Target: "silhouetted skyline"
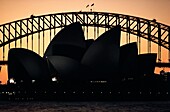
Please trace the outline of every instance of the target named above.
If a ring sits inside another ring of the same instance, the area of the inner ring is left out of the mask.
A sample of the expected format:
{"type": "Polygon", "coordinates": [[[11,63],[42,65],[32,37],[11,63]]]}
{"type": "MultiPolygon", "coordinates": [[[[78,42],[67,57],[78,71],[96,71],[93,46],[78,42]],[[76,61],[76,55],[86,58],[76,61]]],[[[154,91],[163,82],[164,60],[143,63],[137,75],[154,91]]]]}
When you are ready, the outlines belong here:
{"type": "MultiPolygon", "coordinates": [[[[71,1],[60,1],[50,0],[52,1],[30,0],[32,1],[25,0],[19,1],[21,0],[12,1],[0,0],[1,6],[0,10],[1,16],[0,24],[2,24],[16,20],[24,18],[30,17],[30,15],[38,15],[54,13],[60,12],[77,11],[90,11],[90,8],[86,8],[86,6],[94,3],[95,4],[93,7],[93,11],[96,11],[101,12],[99,11],[107,12],[120,13],[150,19],[154,19],[158,21],[159,22],[166,24],[170,24],[169,17],[169,7],[170,1],[168,0],[148,0],[139,0],[141,1],[131,0],[122,1],[112,0],[103,1],[93,0],[87,0],[83,2],[82,1],[74,0],[70,2],[71,1]]],[[[3,66],[0,75],[0,80],[2,80],[2,83],[6,83],[7,78],[6,67],[3,66]]]]}

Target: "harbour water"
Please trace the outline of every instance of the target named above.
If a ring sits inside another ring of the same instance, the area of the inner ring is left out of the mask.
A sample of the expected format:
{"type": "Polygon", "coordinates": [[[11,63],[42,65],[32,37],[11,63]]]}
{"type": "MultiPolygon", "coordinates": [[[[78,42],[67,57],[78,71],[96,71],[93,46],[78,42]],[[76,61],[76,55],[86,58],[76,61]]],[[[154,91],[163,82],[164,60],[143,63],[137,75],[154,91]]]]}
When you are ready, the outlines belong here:
{"type": "Polygon", "coordinates": [[[94,101],[88,102],[65,102],[49,101],[51,102],[43,101],[31,101],[27,102],[21,101],[0,101],[0,112],[170,112],[170,101],[125,101],[99,102],[94,101]]]}

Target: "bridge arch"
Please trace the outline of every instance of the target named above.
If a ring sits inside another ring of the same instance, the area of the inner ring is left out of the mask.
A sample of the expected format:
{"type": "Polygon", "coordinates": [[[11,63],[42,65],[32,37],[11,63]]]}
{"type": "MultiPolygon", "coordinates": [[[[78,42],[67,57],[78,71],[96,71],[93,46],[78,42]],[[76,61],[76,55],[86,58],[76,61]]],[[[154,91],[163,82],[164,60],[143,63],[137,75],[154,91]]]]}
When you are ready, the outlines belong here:
{"type": "MultiPolygon", "coordinates": [[[[50,39],[51,41],[51,37],[52,29],[61,28],[62,28],[67,25],[74,22],[80,22],[86,31],[85,31],[87,39],[88,37],[88,28],[90,27],[94,27],[95,32],[94,37],[95,39],[99,34],[99,28],[105,28],[106,30],[117,25],[121,25],[121,29],[124,33],[125,31],[129,37],[127,35],[127,42],[130,42],[130,34],[136,35],[138,37],[137,38],[143,38],[148,40],[148,52],[151,52],[151,42],[157,43],[158,47],[158,61],[161,61],[161,47],[162,47],[168,50],[169,54],[168,55],[169,60],[170,58],[170,26],[157,22],[155,19],[151,20],[143,18],[127,15],[114,13],[102,12],[66,12],[62,13],[58,13],[37,16],[31,15],[30,18],[27,18],[0,25],[0,50],[2,50],[2,54],[3,54],[2,60],[3,60],[7,59],[5,53],[6,52],[11,48],[11,44],[9,43],[15,42],[14,47],[17,47],[17,42],[19,39],[21,46],[22,44],[22,40],[25,36],[27,39],[27,49],[29,41],[28,38],[31,34],[32,36],[32,44],[34,40],[33,35],[37,33],[44,32],[49,29],[50,35],[50,39]]],[[[40,45],[40,40],[38,40],[38,44],[40,45]]],[[[139,43],[140,43],[140,39],[138,39],[138,42],[139,43]]],[[[54,35],[56,33],[55,29],[54,31],[54,35]]],[[[33,43],[32,45],[32,50],[33,48],[33,43]]],[[[44,39],[44,35],[43,33],[43,37],[44,39]]]]}

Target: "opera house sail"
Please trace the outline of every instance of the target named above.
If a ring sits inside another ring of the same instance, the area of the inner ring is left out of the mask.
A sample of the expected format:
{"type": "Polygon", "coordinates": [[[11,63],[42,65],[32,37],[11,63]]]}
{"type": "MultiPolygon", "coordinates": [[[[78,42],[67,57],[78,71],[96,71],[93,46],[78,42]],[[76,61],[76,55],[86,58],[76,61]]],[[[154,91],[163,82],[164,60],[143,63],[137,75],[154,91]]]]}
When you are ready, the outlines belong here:
{"type": "Polygon", "coordinates": [[[157,55],[156,53],[151,53],[153,54],[140,54],[138,57],[138,70],[139,74],[144,75],[142,74],[149,75],[153,75],[154,73],[156,61],[157,55]]]}
{"type": "Polygon", "coordinates": [[[19,81],[30,82],[32,80],[46,81],[50,78],[49,76],[49,72],[47,63],[44,59],[34,52],[26,49],[20,48],[14,48],[9,50],[8,59],[8,77],[9,79],[14,78],[15,80],[21,82],[19,81]]]}
{"type": "Polygon", "coordinates": [[[120,67],[119,65],[120,74],[122,78],[127,77],[125,78],[129,77],[133,77],[137,76],[138,72],[137,74],[138,70],[137,72],[138,65],[137,67],[138,62],[137,64],[138,59],[137,61],[138,53],[137,44],[138,43],[135,42],[131,43],[124,45],[120,47],[120,67]]]}
{"type": "Polygon", "coordinates": [[[90,68],[92,73],[88,73],[92,76],[88,76],[91,77],[95,80],[108,80],[116,78],[117,73],[118,73],[119,57],[120,38],[120,33],[121,27],[119,26],[117,26],[104,33],[94,41],[91,45],[87,50],[84,55],[81,62],[82,64],[90,68]]]}
{"type": "Polygon", "coordinates": [[[64,28],[59,32],[58,33],[53,39],[50,43],[46,50],[45,55],[44,53],[44,57],[48,56],[57,55],[69,57],[77,60],[81,60],[81,56],[82,57],[85,50],[86,45],[85,44],[85,39],[83,31],[80,23],[77,22],[77,23],[72,24],[67,26],[64,28]]]}

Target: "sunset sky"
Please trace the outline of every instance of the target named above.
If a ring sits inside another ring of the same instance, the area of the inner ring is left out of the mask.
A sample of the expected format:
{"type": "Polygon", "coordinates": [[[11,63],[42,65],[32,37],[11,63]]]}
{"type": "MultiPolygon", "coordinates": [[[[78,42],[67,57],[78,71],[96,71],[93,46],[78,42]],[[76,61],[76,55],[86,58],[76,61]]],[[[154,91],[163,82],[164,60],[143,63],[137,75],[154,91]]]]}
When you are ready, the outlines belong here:
{"type": "MultiPolygon", "coordinates": [[[[129,15],[136,16],[148,19],[155,19],[159,22],[169,25],[170,25],[170,0],[0,0],[0,24],[2,24],[21,19],[29,17],[33,14],[34,15],[41,15],[54,13],[63,12],[84,11],[89,11],[90,9],[85,7],[87,6],[86,5],[94,3],[93,10],[93,11],[104,12],[108,12],[124,14],[129,15]]],[[[2,70],[0,74],[0,80],[4,83],[6,83],[7,78],[7,74],[5,73],[6,69],[6,67],[2,67],[2,70]]]]}

